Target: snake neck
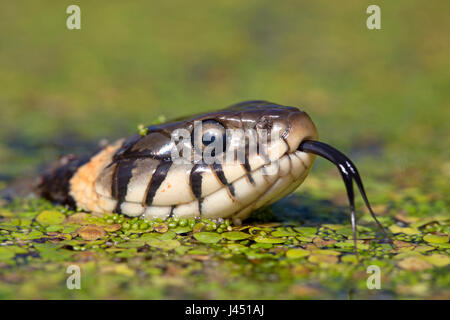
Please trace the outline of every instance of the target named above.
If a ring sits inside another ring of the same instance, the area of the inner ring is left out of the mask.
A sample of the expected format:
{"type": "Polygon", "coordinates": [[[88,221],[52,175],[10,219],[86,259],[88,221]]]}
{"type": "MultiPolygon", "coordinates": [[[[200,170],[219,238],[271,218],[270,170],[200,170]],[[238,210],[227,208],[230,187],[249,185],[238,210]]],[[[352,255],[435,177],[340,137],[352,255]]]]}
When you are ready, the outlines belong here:
{"type": "Polygon", "coordinates": [[[67,186],[68,190],[68,196],[74,200],[75,198],[76,206],[84,210],[95,212],[100,212],[104,211],[98,207],[99,199],[98,195],[95,191],[95,182],[100,174],[111,162],[115,153],[121,146],[123,142],[123,138],[105,147],[81,166],[79,166],[68,182],[67,186]]]}

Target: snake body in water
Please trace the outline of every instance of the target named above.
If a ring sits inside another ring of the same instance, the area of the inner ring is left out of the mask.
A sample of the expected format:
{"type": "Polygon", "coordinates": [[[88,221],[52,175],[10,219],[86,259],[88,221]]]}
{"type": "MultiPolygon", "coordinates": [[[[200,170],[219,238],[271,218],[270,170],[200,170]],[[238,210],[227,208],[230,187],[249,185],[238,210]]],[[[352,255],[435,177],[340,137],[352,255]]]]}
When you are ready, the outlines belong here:
{"type": "Polygon", "coordinates": [[[322,156],[335,164],[339,170],[346,187],[350,206],[352,227],[355,235],[356,229],[353,182],[357,185],[366,204],[376,223],[383,229],[375,217],[365,193],[361,179],[356,167],[348,157],[325,143],[319,142],[316,127],[309,116],[295,107],[282,106],[264,101],[248,101],[217,111],[195,116],[181,120],[147,127],[144,131],[106,146],[92,156],[85,158],[70,156],[62,158],[58,166],[43,175],[36,192],[42,197],[88,211],[101,213],[114,212],[130,216],[141,216],[149,219],[175,217],[183,218],[202,217],[214,219],[219,218],[231,218],[235,223],[239,223],[250,215],[253,210],[269,205],[295,190],[305,179],[313,164],[316,155],[322,156]],[[265,132],[266,143],[250,152],[249,142],[253,141],[246,131],[256,133],[257,138],[264,137],[259,132],[265,132]],[[244,155],[227,161],[228,152],[238,140],[243,149],[232,154],[244,155]],[[232,130],[245,132],[243,140],[229,137],[232,130]],[[181,129],[190,134],[190,138],[177,136],[181,129]],[[207,151],[214,159],[219,161],[206,161],[204,156],[207,151]],[[184,158],[174,159],[174,150],[184,158]],[[176,161],[187,158],[192,161],[176,161]],[[213,144],[216,148],[208,151],[213,144]],[[223,146],[221,151],[217,146],[223,146]]]}

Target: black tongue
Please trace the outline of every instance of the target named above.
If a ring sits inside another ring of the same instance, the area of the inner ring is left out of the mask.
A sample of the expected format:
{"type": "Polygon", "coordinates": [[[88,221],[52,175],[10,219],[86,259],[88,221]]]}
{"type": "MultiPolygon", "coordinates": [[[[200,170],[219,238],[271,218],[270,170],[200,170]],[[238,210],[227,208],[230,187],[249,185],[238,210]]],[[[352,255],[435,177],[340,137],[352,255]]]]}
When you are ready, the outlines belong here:
{"type": "Polygon", "coordinates": [[[350,159],[338,150],[324,143],[318,141],[306,140],[301,143],[298,148],[299,151],[316,154],[327,159],[336,165],[340,173],[345,184],[350,207],[351,213],[351,220],[353,233],[353,237],[355,242],[355,249],[356,247],[356,222],[354,206],[354,199],[353,180],[356,183],[365,203],[377,225],[381,229],[385,236],[388,235],[376,217],[371,207],[365,192],[363,184],[358,171],[356,167],[350,159]]]}

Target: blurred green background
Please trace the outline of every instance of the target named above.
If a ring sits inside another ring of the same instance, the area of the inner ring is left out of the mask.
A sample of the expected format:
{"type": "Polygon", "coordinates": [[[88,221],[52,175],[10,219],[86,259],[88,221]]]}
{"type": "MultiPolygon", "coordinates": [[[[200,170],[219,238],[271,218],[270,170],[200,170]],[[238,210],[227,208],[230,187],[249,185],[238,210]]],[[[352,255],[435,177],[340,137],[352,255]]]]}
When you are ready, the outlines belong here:
{"type": "MultiPolygon", "coordinates": [[[[31,1],[3,1],[0,6],[0,189],[16,177],[35,175],[61,154],[90,152],[103,137],[112,140],[135,133],[139,124],[149,124],[162,115],[169,118],[218,109],[243,100],[262,99],[286,105],[298,106],[308,112],[316,124],[321,139],[348,154],[358,166],[375,210],[395,229],[398,216],[425,220],[438,215],[444,221],[449,209],[450,149],[449,131],[450,109],[450,1],[268,1],[264,0],[172,1],[31,1]],[[66,9],[71,3],[81,6],[82,30],[68,30],[66,9]],[[366,8],[375,3],[381,7],[381,30],[368,30],[366,8]]],[[[0,278],[4,286],[0,294],[4,298],[56,298],[76,296],[86,298],[168,298],[282,298],[303,297],[351,298],[353,281],[347,263],[333,264],[331,269],[316,268],[314,275],[293,270],[304,283],[325,282],[326,292],[289,291],[293,281],[282,258],[268,271],[255,265],[253,273],[246,273],[252,264],[227,262],[222,277],[230,288],[215,283],[219,269],[211,263],[213,274],[200,264],[179,286],[172,283],[173,274],[167,277],[151,276],[146,285],[133,273],[141,256],[132,253],[128,267],[121,264],[120,280],[88,270],[88,292],[74,293],[64,289],[65,274],[59,265],[44,260],[35,273],[24,267],[11,267],[0,278]],[[270,277],[278,272],[281,278],[270,277]]],[[[273,206],[277,215],[295,215],[315,227],[319,223],[347,223],[345,189],[334,167],[320,158],[298,193],[273,206]]],[[[362,297],[448,297],[448,272],[442,266],[431,273],[392,271],[386,292],[365,291],[365,271],[359,273],[362,297]]],[[[147,272],[159,271],[170,259],[154,255],[145,263],[158,265],[147,272]]],[[[394,248],[383,262],[398,271],[392,252],[402,254],[402,248],[394,248]]],[[[448,260],[448,246],[446,242],[436,251],[448,260]]],[[[15,209],[23,215],[34,208],[23,205],[15,209]]],[[[5,208],[4,217],[15,217],[5,208]]],[[[363,201],[357,199],[359,215],[363,201]]],[[[444,230],[443,224],[430,231],[444,230]]],[[[55,256],[65,260],[64,256],[55,251],[55,256]]],[[[116,267],[116,260],[110,259],[109,264],[116,267]]],[[[6,230],[2,239],[11,237],[6,230]]]]}
{"type": "MultiPolygon", "coordinates": [[[[381,8],[382,30],[367,30],[366,23],[368,1],[243,1],[153,1],[144,3],[117,1],[2,1],[0,16],[0,179],[6,181],[34,170],[36,166],[53,160],[61,153],[86,151],[103,138],[111,139],[132,134],[139,123],[149,124],[159,115],[172,117],[221,108],[236,102],[251,99],[263,99],[286,105],[299,106],[310,114],[319,129],[320,138],[356,158],[363,170],[363,175],[382,180],[395,179],[405,175],[414,179],[414,186],[430,187],[428,174],[448,178],[450,169],[448,135],[450,80],[449,1],[376,1],[381,8]],[[77,3],[81,8],[82,30],[66,29],[66,7],[77,3]]],[[[321,160],[314,172],[320,171],[321,160]]]]}

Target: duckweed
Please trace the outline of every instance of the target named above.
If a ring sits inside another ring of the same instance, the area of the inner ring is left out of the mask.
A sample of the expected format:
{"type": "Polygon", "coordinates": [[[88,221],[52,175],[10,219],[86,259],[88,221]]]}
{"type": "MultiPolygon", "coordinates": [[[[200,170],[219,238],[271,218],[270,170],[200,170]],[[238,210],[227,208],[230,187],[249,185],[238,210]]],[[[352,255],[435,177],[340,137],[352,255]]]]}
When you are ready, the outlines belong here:
{"type": "MultiPolygon", "coordinates": [[[[104,298],[110,295],[97,291],[95,282],[104,284],[103,279],[110,279],[108,292],[127,282],[127,297],[136,296],[132,288],[145,286],[162,294],[172,285],[169,279],[176,277],[180,283],[179,291],[182,297],[192,296],[203,297],[196,284],[203,283],[206,289],[209,284],[203,278],[208,274],[214,274],[217,280],[238,283],[242,286],[257,286],[277,293],[277,297],[294,298],[300,291],[291,289],[299,278],[307,284],[320,283],[326,289],[320,292],[320,297],[331,297],[351,289],[361,297],[373,297],[374,293],[365,290],[365,278],[357,275],[365,273],[365,268],[372,264],[382,265],[383,279],[383,289],[402,297],[415,297],[413,291],[404,291],[405,287],[434,280],[420,296],[427,295],[431,297],[445,291],[448,285],[448,276],[444,271],[450,264],[448,237],[449,221],[446,216],[438,215],[434,218],[428,215],[422,225],[418,219],[398,225],[395,219],[384,219],[384,223],[391,234],[391,242],[384,240],[371,220],[361,217],[358,227],[360,238],[357,242],[358,255],[356,255],[350,226],[344,223],[307,225],[289,222],[233,226],[230,220],[186,219],[171,218],[166,221],[159,219],[147,220],[114,214],[97,217],[88,213],[71,211],[62,207],[54,206],[43,200],[22,200],[3,207],[0,213],[0,235],[2,243],[0,247],[0,274],[4,277],[14,277],[20,274],[22,281],[2,284],[0,292],[15,292],[38,274],[55,279],[56,283],[63,283],[66,276],[64,266],[70,264],[81,264],[87,277],[95,277],[85,287],[90,297],[104,298]],[[419,274],[425,271],[431,274],[425,281],[419,274]],[[59,268],[61,272],[48,273],[49,268],[59,268]],[[38,213],[30,215],[30,207],[38,213]],[[351,282],[346,281],[350,277],[357,277],[351,282]],[[89,260],[95,264],[88,267],[89,260]]],[[[220,291],[221,297],[251,297],[237,293],[236,289],[224,287],[220,291]]],[[[64,288],[50,287],[61,297],[77,297],[77,292],[67,292],[64,288]]],[[[21,293],[21,297],[37,297],[30,294],[21,293]]],[[[40,287],[45,292],[50,292],[48,287],[40,287]]],[[[35,286],[42,286],[36,281],[35,286]]]]}

